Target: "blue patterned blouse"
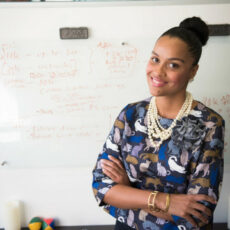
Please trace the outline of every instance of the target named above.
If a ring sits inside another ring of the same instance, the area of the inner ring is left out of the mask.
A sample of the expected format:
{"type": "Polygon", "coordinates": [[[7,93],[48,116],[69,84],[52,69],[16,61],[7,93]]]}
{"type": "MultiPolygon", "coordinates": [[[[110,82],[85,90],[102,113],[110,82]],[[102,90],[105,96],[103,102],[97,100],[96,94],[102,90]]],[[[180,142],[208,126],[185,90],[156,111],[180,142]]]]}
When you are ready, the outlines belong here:
{"type": "MultiPolygon", "coordinates": [[[[224,120],[220,115],[200,102],[197,102],[195,106],[187,117],[182,118],[173,129],[171,138],[163,142],[159,149],[155,149],[151,146],[147,131],[147,111],[151,98],[135,103],[127,105],[120,113],[116,120],[112,129],[107,138],[102,151],[99,155],[96,165],[93,171],[93,189],[97,202],[110,214],[120,221],[135,229],[144,230],[160,230],[211,229],[213,220],[211,216],[209,225],[202,226],[201,220],[195,219],[200,227],[195,228],[183,218],[177,216],[173,216],[173,223],[149,214],[141,209],[122,209],[107,205],[103,201],[104,196],[109,189],[116,184],[102,172],[100,159],[108,159],[108,155],[112,155],[122,161],[133,187],[145,190],[156,190],[161,192],[177,194],[206,194],[211,196],[218,200],[223,177],[224,120]]],[[[173,120],[160,117],[160,124],[167,129],[173,120]]],[[[205,205],[214,211],[215,205],[209,203],[204,201],[205,205]]]]}

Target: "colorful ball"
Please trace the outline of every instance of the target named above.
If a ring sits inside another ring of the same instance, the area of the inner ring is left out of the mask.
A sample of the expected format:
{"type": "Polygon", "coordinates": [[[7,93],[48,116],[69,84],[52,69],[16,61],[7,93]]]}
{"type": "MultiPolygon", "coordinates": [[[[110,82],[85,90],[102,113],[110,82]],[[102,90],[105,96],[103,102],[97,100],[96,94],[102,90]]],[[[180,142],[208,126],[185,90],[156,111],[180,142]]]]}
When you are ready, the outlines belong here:
{"type": "Polygon", "coordinates": [[[38,217],[35,217],[30,220],[32,221],[30,221],[28,226],[30,230],[40,230],[42,226],[42,219],[38,217]]]}
{"type": "Polygon", "coordinates": [[[52,218],[48,219],[43,219],[42,228],[42,230],[54,230],[55,222],[54,224],[54,219],[52,218]]]}

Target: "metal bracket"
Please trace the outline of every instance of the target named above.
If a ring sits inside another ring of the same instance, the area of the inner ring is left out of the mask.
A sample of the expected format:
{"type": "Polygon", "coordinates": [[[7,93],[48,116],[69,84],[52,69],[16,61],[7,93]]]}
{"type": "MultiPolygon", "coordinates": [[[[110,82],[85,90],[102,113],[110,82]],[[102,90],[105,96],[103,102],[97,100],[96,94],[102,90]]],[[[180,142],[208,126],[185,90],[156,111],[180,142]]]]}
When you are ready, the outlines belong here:
{"type": "Polygon", "coordinates": [[[80,27],[78,28],[60,28],[60,38],[63,39],[88,39],[88,28],[86,27],[80,27]]]}
{"type": "Polygon", "coordinates": [[[213,25],[208,25],[209,29],[209,36],[223,36],[230,35],[230,24],[215,24],[213,25]]]}

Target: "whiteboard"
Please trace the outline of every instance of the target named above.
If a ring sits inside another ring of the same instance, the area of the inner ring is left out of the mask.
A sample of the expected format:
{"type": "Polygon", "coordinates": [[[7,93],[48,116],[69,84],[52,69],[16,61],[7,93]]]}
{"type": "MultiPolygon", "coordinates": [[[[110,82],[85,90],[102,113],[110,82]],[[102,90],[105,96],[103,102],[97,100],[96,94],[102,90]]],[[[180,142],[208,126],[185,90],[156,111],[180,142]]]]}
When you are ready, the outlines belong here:
{"type": "Polygon", "coordinates": [[[16,42],[2,43],[0,51],[1,55],[0,73],[1,77],[0,84],[0,140],[1,158],[7,161],[11,167],[64,166],[88,165],[95,161],[95,156],[100,150],[117,114],[124,105],[132,100],[137,100],[148,96],[147,86],[143,80],[144,74],[143,61],[146,62],[145,58],[141,57],[135,46],[118,44],[113,41],[100,41],[91,43],[87,42],[81,42],[77,45],[62,41],[58,42],[52,41],[44,43],[37,41],[34,47],[34,41],[27,41],[25,47],[16,42]],[[135,86],[139,86],[139,91],[135,86]]]}
{"type": "MultiPolygon", "coordinates": [[[[140,100],[150,96],[146,81],[145,68],[154,44],[153,38],[139,40],[134,38],[124,44],[116,40],[98,40],[90,41],[84,40],[77,43],[73,41],[34,41],[29,40],[21,44],[20,40],[0,43],[0,138],[1,160],[5,159],[10,167],[19,167],[86,166],[93,165],[99,152],[100,151],[117,115],[126,104],[140,100]]],[[[225,162],[230,163],[229,150],[229,144],[230,134],[229,130],[230,116],[229,66],[225,62],[230,59],[230,37],[212,37],[209,42],[200,61],[200,68],[195,80],[189,87],[189,91],[193,93],[194,98],[201,101],[221,114],[226,121],[225,162]]]]}

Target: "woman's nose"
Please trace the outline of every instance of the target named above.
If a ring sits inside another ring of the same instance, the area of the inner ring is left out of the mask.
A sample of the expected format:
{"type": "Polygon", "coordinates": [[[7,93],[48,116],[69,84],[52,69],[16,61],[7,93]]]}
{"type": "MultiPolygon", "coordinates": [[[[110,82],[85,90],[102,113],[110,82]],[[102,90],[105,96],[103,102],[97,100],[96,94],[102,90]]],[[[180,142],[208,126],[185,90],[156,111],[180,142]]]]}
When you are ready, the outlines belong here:
{"type": "Polygon", "coordinates": [[[153,72],[156,76],[161,77],[165,76],[165,68],[164,64],[160,64],[160,62],[158,65],[154,66],[153,71],[153,72]]]}

